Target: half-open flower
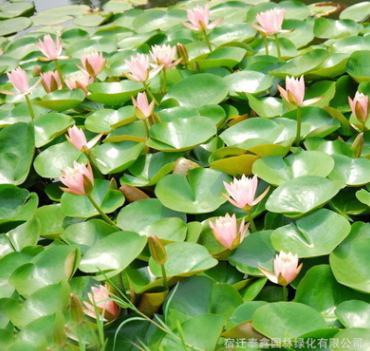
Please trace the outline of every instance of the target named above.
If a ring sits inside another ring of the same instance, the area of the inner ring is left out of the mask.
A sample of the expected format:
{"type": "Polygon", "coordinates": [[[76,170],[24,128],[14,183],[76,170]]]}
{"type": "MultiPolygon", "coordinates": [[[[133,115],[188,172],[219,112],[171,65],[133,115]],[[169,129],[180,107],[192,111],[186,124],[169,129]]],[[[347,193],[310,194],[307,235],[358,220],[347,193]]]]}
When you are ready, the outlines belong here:
{"type": "Polygon", "coordinates": [[[84,301],[85,309],[84,307],[85,314],[93,318],[97,319],[96,311],[94,305],[94,303],[99,314],[99,318],[103,320],[114,320],[119,316],[120,312],[120,308],[115,301],[111,300],[111,296],[108,289],[106,285],[101,285],[98,287],[96,286],[92,287],[92,293],[87,294],[89,299],[91,303],[84,301]]]}
{"type": "Polygon", "coordinates": [[[69,188],[60,188],[64,191],[76,195],[87,196],[91,194],[93,187],[94,183],[94,179],[92,169],[90,164],[86,165],[74,161],[73,168],[69,167],[62,171],[63,176],[59,178],[62,183],[69,188]]]}
{"type": "Polygon", "coordinates": [[[291,30],[283,30],[281,29],[284,18],[285,13],[284,9],[279,8],[276,8],[260,13],[256,15],[256,19],[259,25],[251,25],[263,35],[267,36],[272,35],[279,33],[284,33],[291,32],[291,30]]]}
{"type": "Polygon", "coordinates": [[[153,78],[154,76],[158,74],[163,67],[164,66],[160,65],[155,68],[151,70],[150,69],[149,56],[144,54],[139,54],[135,55],[137,56],[132,56],[130,60],[125,60],[125,62],[130,71],[131,72],[125,74],[127,78],[134,81],[141,82],[145,82],[149,79],[153,78]]]}
{"type": "Polygon", "coordinates": [[[78,67],[81,69],[87,72],[90,76],[94,78],[102,72],[104,68],[106,63],[106,59],[104,59],[102,53],[94,52],[90,53],[81,55],[80,59],[83,67],[78,67]]]}
{"type": "Polygon", "coordinates": [[[44,61],[48,61],[60,59],[66,59],[69,57],[67,56],[62,56],[61,54],[63,49],[61,40],[57,35],[56,40],[55,42],[49,34],[48,34],[43,37],[45,38],[38,40],[40,41],[36,45],[41,52],[46,56],[44,57],[39,58],[39,60],[44,61]]]}
{"type": "Polygon", "coordinates": [[[62,88],[62,85],[58,73],[53,71],[48,71],[48,72],[41,74],[41,82],[46,92],[49,93],[58,90],[62,88]]]}
{"type": "Polygon", "coordinates": [[[230,250],[232,250],[238,246],[244,238],[248,227],[244,225],[244,221],[242,221],[238,229],[237,221],[235,214],[231,215],[227,214],[223,217],[219,217],[215,222],[208,222],[216,239],[221,245],[230,250]]]}
{"type": "Polygon", "coordinates": [[[1,91],[0,92],[0,93],[8,95],[27,95],[31,93],[32,89],[38,85],[40,81],[39,79],[33,86],[29,87],[29,83],[27,74],[21,67],[17,67],[19,68],[14,69],[10,72],[6,73],[8,77],[8,78],[13,85],[17,92],[1,91]]]}
{"type": "Polygon", "coordinates": [[[176,47],[172,47],[169,45],[164,45],[160,46],[158,45],[154,45],[151,49],[150,54],[152,57],[154,61],[156,66],[158,66],[162,65],[164,70],[170,69],[170,68],[174,67],[181,62],[181,58],[175,61],[175,57],[177,53],[176,47]]]}
{"type": "Polygon", "coordinates": [[[149,118],[152,115],[155,103],[154,99],[150,104],[149,104],[147,96],[145,92],[141,93],[139,93],[137,97],[137,101],[134,97],[132,97],[132,101],[135,108],[135,112],[138,118],[145,120],[149,118]]]}
{"type": "Polygon", "coordinates": [[[368,118],[369,114],[369,100],[368,96],[367,96],[362,93],[356,92],[355,96],[353,100],[349,97],[348,98],[349,104],[351,108],[353,115],[363,124],[365,124],[368,118]]]}
{"type": "Polygon", "coordinates": [[[65,78],[65,83],[69,89],[73,90],[74,89],[82,89],[86,94],[88,93],[87,86],[92,83],[93,83],[94,79],[87,74],[87,73],[83,71],[78,72],[71,75],[66,79],[65,78]]]}
{"type": "Polygon", "coordinates": [[[236,207],[242,208],[247,210],[257,204],[265,197],[269,190],[269,186],[260,196],[256,197],[256,193],[258,185],[258,179],[256,175],[253,176],[253,178],[248,178],[243,174],[240,180],[234,178],[231,184],[224,182],[224,185],[230,196],[228,196],[222,193],[225,198],[236,207]]]}
{"type": "Polygon", "coordinates": [[[185,26],[193,30],[198,31],[204,31],[209,30],[215,28],[218,24],[222,22],[223,18],[216,19],[216,20],[210,23],[209,22],[209,8],[206,4],[204,7],[199,6],[195,6],[193,10],[187,10],[187,16],[190,23],[181,23],[185,26]]]}
{"type": "Polygon", "coordinates": [[[75,124],[74,126],[68,129],[68,135],[66,135],[67,140],[77,149],[83,152],[88,149],[89,149],[95,145],[98,141],[101,138],[102,134],[98,135],[92,139],[88,142],[87,141],[84,133],[82,129],[78,128],[75,124]]]}
{"type": "Polygon", "coordinates": [[[304,75],[300,79],[292,77],[288,77],[287,75],[286,80],[285,89],[278,85],[279,90],[283,99],[289,103],[297,107],[305,106],[310,105],[322,99],[322,97],[315,98],[304,101],[305,91],[305,86],[304,75]]]}
{"type": "Polygon", "coordinates": [[[282,251],[276,255],[274,261],[274,273],[268,271],[260,267],[259,268],[264,275],[271,281],[276,284],[280,285],[285,286],[292,282],[296,277],[299,273],[301,269],[303,264],[298,266],[298,256],[291,253],[286,253],[282,251]]]}

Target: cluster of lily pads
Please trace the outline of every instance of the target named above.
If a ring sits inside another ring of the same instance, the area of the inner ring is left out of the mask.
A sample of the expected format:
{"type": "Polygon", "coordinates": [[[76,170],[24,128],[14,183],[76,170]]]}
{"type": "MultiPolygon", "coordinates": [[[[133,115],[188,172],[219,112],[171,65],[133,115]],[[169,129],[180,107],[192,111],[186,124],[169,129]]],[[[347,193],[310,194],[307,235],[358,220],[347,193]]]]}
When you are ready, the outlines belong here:
{"type": "Polygon", "coordinates": [[[86,350],[109,351],[191,351],[278,349],[366,350],[370,348],[370,222],[370,124],[369,113],[370,77],[369,2],[364,2],[345,8],[337,4],[321,3],[308,6],[298,1],[287,0],[279,3],[257,0],[180,2],[167,8],[142,9],[120,0],[111,0],[101,9],[91,9],[86,6],[68,6],[33,14],[33,4],[19,1],[0,5],[0,72],[0,351],[86,350]]]}

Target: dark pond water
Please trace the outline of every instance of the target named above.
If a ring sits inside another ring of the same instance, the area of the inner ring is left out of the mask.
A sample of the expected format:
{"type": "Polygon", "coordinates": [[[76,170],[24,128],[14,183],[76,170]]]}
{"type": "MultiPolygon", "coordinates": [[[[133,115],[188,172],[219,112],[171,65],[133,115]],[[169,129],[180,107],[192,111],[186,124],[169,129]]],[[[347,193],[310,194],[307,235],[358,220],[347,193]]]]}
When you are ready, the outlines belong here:
{"type": "MultiPolygon", "coordinates": [[[[60,6],[71,5],[75,4],[76,5],[82,4],[95,7],[101,7],[109,0],[52,0],[54,1],[46,0],[34,0],[36,7],[37,11],[40,11],[60,6]]],[[[149,7],[157,7],[155,6],[163,7],[168,6],[177,2],[177,0],[155,0],[151,1],[149,0],[149,7]]],[[[356,0],[338,0],[335,2],[345,3],[343,4],[351,5],[360,2],[356,0]]],[[[326,0],[300,0],[306,4],[310,4],[326,0]]]]}

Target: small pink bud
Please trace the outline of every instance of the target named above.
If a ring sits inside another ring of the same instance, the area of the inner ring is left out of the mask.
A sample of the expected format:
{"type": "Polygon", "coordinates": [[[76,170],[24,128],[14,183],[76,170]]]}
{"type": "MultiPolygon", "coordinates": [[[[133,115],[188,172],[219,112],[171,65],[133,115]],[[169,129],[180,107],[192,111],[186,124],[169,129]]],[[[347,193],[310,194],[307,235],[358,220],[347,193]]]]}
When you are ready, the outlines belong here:
{"type": "Polygon", "coordinates": [[[93,172],[89,163],[86,167],[84,164],[77,163],[75,160],[74,163],[73,168],[69,167],[62,171],[63,177],[59,178],[62,183],[69,188],[60,188],[64,191],[76,195],[86,196],[90,195],[93,188],[94,182],[93,172]]]}
{"type": "Polygon", "coordinates": [[[48,93],[61,89],[62,87],[59,76],[57,72],[50,71],[45,73],[41,74],[41,82],[46,92],[48,93]]]}
{"type": "Polygon", "coordinates": [[[47,57],[45,58],[40,58],[40,60],[47,61],[68,58],[65,56],[61,56],[62,50],[62,43],[59,37],[57,35],[55,43],[50,34],[46,34],[42,40],[40,38],[39,43],[35,44],[41,52],[47,57]]]}
{"type": "Polygon", "coordinates": [[[135,108],[135,110],[137,117],[143,120],[147,119],[152,115],[154,107],[155,101],[153,100],[149,105],[147,96],[145,92],[141,93],[139,93],[136,100],[132,96],[132,101],[135,108]]]}
{"type": "Polygon", "coordinates": [[[251,25],[256,29],[263,35],[273,35],[278,33],[287,32],[291,31],[286,31],[281,29],[284,18],[285,13],[284,9],[275,8],[270,10],[257,14],[256,19],[259,25],[251,25]]]}
{"type": "Polygon", "coordinates": [[[368,118],[369,112],[369,100],[368,96],[367,96],[362,93],[356,92],[355,96],[353,100],[352,99],[348,97],[348,99],[353,115],[363,124],[365,124],[368,118]]]}
{"type": "Polygon", "coordinates": [[[312,104],[322,99],[322,97],[315,98],[308,100],[304,101],[305,91],[305,83],[303,75],[300,79],[292,77],[286,77],[286,85],[285,89],[278,85],[279,90],[283,99],[289,103],[298,107],[305,106],[312,104]]]}
{"type": "Polygon", "coordinates": [[[85,70],[91,77],[95,78],[98,74],[102,72],[105,66],[106,62],[106,61],[103,57],[102,53],[92,52],[94,53],[84,54],[80,57],[83,66],[83,70],[85,70]]]}
{"type": "Polygon", "coordinates": [[[239,181],[235,177],[230,185],[224,181],[224,185],[230,196],[222,194],[227,200],[235,206],[241,208],[245,209],[249,209],[260,202],[266,195],[269,191],[269,187],[259,196],[256,199],[256,193],[258,185],[258,179],[256,175],[251,178],[247,178],[244,174],[239,181]]]}
{"type": "Polygon", "coordinates": [[[112,300],[107,285],[101,285],[98,287],[92,287],[92,293],[88,293],[88,297],[91,303],[84,301],[85,308],[84,310],[86,315],[96,319],[98,318],[96,314],[95,309],[93,304],[95,304],[97,309],[99,313],[99,318],[103,320],[113,320],[117,318],[120,313],[120,309],[116,302],[112,300]]]}
{"type": "Polygon", "coordinates": [[[235,214],[231,215],[227,214],[223,217],[219,217],[215,222],[208,222],[216,239],[221,245],[230,250],[232,250],[238,246],[244,238],[246,233],[247,228],[244,224],[243,220],[238,228],[235,214]]]}
{"type": "Polygon", "coordinates": [[[65,78],[65,83],[69,89],[73,90],[74,89],[82,89],[86,94],[88,93],[87,86],[92,83],[93,83],[94,79],[89,76],[86,72],[80,71],[78,72],[73,74],[66,79],[65,78]]]}
{"type": "Polygon", "coordinates": [[[198,31],[202,31],[209,30],[215,28],[221,21],[222,23],[223,18],[220,18],[216,20],[211,23],[209,23],[209,9],[207,5],[203,6],[205,7],[197,6],[193,8],[195,9],[191,10],[187,10],[187,16],[190,23],[181,23],[185,26],[193,30],[198,31]]]}
{"type": "Polygon", "coordinates": [[[73,127],[68,129],[68,134],[66,137],[69,142],[78,150],[82,150],[87,144],[87,141],[84,132],[80,129],[78,128],[74,125],[73,127]]]}
{"type": "Polygon", "coordinates": [[[280,250],[280,253],[275,257],[274,262],[274,274],[260,267],[259,268],[264,275],[271,281],[276,284],[280,285],[285,286],[292,282],[296,277],[299,273],[302,267],[302,264],[298,266],[298,256],[293,254],[289,252],[288,254],[280,250]]]}
{"type": "Polygon", "coordinates": [[[22,68],[18,67],[18,68],[14,69],[9,73],[7,73],[8,78],[13,85],[16,90],[21,94],[27,94],[30,92],[28,78],[27,74],[22,68]]]}
{"type": "Polygon", "coordinates": [[[136,56],[132,56],[130,60],[124,60],[131,73],[125,73],[126,77],[134,81],[141,82],[145,82],[149,79],[153,78],[157,74],[158,74],[163,67],[161,64],[152,70],[150,70],[149,56],[142,54],[137,54],[136,56]]]}
{"type": "Polygon", "coordinates": [[[177,51],[176,52],[176,47],[172,47],[168,45],[164,45],[160,46],[158,45],[154,45],[151,49],[150,53],[156,65],[162,65],[164,70],[174,67],[179,63],[180,63],[181,59],[175,60],[174,62],[177,51]]]}

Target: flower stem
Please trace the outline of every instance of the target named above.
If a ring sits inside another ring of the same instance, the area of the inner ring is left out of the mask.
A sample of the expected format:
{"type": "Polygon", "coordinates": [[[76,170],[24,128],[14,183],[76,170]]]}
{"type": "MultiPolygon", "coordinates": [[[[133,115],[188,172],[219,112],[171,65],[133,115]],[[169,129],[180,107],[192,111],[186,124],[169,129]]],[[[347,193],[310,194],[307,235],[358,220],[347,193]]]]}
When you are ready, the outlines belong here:
{"type": "Polygon", "coordinates": [[[144,125],[145,130],[147,139],[149,138],[149,129],[148,127],[147,120],[142,120],[144,125]]]}
{"type": "Polygon", "coordinates": [[[151,99],[154,100],[155,104],[158,105],[159,105],[158,102],[154,96],[149,88],[149,85],[145,82],[143,82],[143,85],[145,90],[151,99]]]}
{"type": "Polygon", "coordinates": [[[265,49],[266,56],[267,55],[269,55],[268,40],[266,36],[263,36],[264,43],[265,49]]]}
{"type": "Polygon", "coordinates": [[[205,30],[203,30],[204,38],[208,48],[210,52],[212,52],[212,48],[208,35],[205,30]]]}
{"type": "Polygon", "coordinates": [[[252,212],[250,208],[249,210],[246,211],[248,216],[248,220],[250,224],[252,231],[252,232],[256,232],[257,230],[252,216],[252,212]]]}
{"type": "Polygon", "coordinates": [[[166,94],[167,92],[167,79],[166,70],[163,70],[162,72],[163,80],[163,84],[161,89],[163,94],[166,94]]]}
{"type": "Polygon", "coordinates": [[[88,198],[92,204],[99,213],[103,218],[106,222],[115,227],[119,229],[120,229],[104,212],[100,207],[95,201],[92,197],[91,194],[86,196],[88,197],[88,198]]]}
{"type": "Polygon", "coordinates": [[[30,100],[28,96],[29,95],[24,95],[27,103],[28,108],[32,121],[35,119],[35,116],[31,101],[30,100]]]}
{"type": "Polygon", "coordinates": [[[60,65],[59,64],[58,60],[54,60],[54,61],[56,68],[57,71],[62,85],[64,87],[62,88],[66,88],[66,86],[63,76],[60,65]]]}
{"type": "Polygon", "coordinates": [[[280,62],[282,58],[281,57],[281,51],[280,44],[278,39],[278,35],[277,34],[273,35],[275,36],[275,40],[277,52],[278,59],[280,62]]]}
{"type": "Polygon", "coordinates": [[[165,268],[164,264],[159,265],[161,266],[161,269],[163,281],[163,287],[166,289],[168,289],[168,282],[165,268]]]}
{"type": "Polygon", "coordinates": [[[298,147],[300,144],[301,132],[302,114],[301,107],[298,107],[297,110],[297,125],[296,136],[295,145],[298,147]]]}
{"type": "Polygon", "coordinates": [[[283,301],[288,301],[288,290],[287,286],[283,286],[283,301]]]}

